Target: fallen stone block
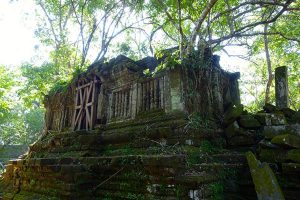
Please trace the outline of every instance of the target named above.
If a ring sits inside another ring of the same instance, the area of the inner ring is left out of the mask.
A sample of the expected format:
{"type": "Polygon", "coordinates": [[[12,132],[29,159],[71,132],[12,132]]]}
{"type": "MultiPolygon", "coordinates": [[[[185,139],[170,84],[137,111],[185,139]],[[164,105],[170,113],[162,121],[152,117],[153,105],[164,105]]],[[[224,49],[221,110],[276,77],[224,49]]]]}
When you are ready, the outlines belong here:
{"type": "Polygon", "coordinates": [[[287,125],[286,128],[288,132],[289,133],[293,135],[295,135],[300,136],[300,124],[296,123],[296,124],[287,125]]]}
{"type": "Polygon", "coordinates": [[[283,108],[279,110],[284,114],[284,116],[288,118],[292,118],[296,113],[297,112],[289,108],[283,108]]]}
{"type": "Polygon", "coordinates": [[[251,173],[252,179],[255,186],[255,188],[258,200],[283,200],[285,199],[282,192],[275,175],[267,163],[262,163],[258,160],[257,160],[255,156],[252,152],[248,152],[247,151],[246,156],[251,173]]]}
{"type": "Polygon", "coordinates": [[[300,163],[300,150],[298,149],[295,149],[288,151],[286,158],[286,160],[298,163],[300,163]]]}
{"type": "Polygon", "coordinates": [[[237,134],[239,129],[239,125],[238,125],[237,121],[235,121],[229,125],[225,130],[225,134],[227,138],[230,138],[237,134]]]}
{"type": "Polygon", "coordinates": [[[273,104],[266,103],[263,107],[264,111],[268,113],[273,113],[279,110],[276,106],[272,105],[273,104]]]}
{"type": "Polygon", "coordinates": [[[274,125],[285,125],[286,123],[286,119],[284,115],[279,113],[262,113],[258,113],[253,116],[263,125],[269,126],[274,125]]]}
{"type": "Polygon", "coordinates": [[[261,149],[259,153],[259,159],[262,161],[270,163],[275,163],[279,162],[280,163],[285,162],[287,154],[287,150],[281,149],[261,149]]]}
{"type": "Polygon", "coordinates": [[[265,126],[264,125],[262,134],[268,139],[271,139],[276,136],[279,135],[286,134],[287,132],[286,126],[282,125],[278,125],[280,126],[265,126]]]}
{"type": "Polygon", "coordinates": [[[264,139],[260,141],[259,144],[260,147],[263,148],[277,149],[281,148],[277,145],[273,144],[270,140],[264,139]]]}
{"type": "Polygon", "coordinates": [[[238,118],[239,125],[245,128],[252,129],[256,129],[261,127],[261,125],[257,119],[256,119],[251,115],[241,115],[239,119],[238,118]]]}
{"type": "Polygon", "coordinates": [[[241,104],[237,105],[233,105],[235,106],[231,107],[226,111],[224,119],[224,124],[227,125],[233,122],[242,114],[243,110],[243,105],[241,104]]]}
{"type": "Polygon", "coordinates": [[[300,123],[300,110],[299,110],[293,115],[292,120],[293,121],[299,123],[300,123]]]}
{"type": "Polygon", "coordinates": [[[274,145],[275,144],[285,147],[292,148],[300,148],[300,137],[295,135],[287,134],[283,134],[285,135],[279,135],[274,137],[271,141],[274,145]]]}
{"type": "Polygon", "coordinates": [[[228,140],[228,144],[232,146],[246,146],[255,144],[255,142],[253,138],[253,137],[246,135],[238,135],[236,136],[235,136],[228,140]]]}
{"type": "Polygon", "coordinates": [[[282,170],[284,174],[299,174],[300,172],[300,164],[298,163],[282,163],[282,170]]]}

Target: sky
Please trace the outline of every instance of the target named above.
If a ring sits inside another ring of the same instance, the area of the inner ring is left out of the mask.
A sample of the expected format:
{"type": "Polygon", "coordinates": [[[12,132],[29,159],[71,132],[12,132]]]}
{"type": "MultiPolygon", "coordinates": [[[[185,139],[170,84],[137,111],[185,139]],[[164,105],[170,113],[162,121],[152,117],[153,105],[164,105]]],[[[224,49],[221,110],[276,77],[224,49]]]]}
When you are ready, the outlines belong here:
{"type": "Polygon", "coordinates": [[[17,2],[10,2],[10,0],[1,0],[0,3],[0,64],[8,66],[13,65],[18,65],[24,62],[29,62],[34,54],[34,46],[39,43],[34,37],[34,19],[32,13],[34,13],[34,4],[32,0],[20,0],[17,2]]]}

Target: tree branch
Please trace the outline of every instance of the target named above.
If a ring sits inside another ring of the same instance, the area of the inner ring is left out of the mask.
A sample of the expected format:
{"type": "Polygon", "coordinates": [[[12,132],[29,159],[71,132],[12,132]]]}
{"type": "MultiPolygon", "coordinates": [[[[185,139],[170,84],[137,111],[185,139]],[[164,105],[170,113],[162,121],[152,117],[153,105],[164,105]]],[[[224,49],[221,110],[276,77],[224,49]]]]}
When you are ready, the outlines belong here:
{"type": "Polygon", "coordinates": [[[192,48],[197,36],[201,26],[209,12],[218,0],[210,0],[205,8],[202,12],[200,17],[199,18],[196,24],[196,26],[193,31],[187,48],[187,54],[189,54],[192,48]]]}

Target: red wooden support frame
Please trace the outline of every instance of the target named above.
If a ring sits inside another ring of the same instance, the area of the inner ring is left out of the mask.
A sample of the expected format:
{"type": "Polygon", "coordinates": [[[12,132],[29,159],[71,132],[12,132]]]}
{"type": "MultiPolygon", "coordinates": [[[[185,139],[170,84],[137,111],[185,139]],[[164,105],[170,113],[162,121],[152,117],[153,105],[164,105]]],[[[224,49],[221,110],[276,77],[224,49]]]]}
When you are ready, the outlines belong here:
{"type": "Polygon", "coordinates": [[[89,130],[93,129],[96,121],[96,115],[97,105],[96,107],[97,99],[98,95],[96,94],[99,88],[97,86],[98,82],[99,82],[95,76],[93,80],[87,83],[78,83],[78,86],[76,87],[75,102],[75,106],[73,118],[72,123],[72,128],[73,130],[77,130],[84,129],[89,130]]]}

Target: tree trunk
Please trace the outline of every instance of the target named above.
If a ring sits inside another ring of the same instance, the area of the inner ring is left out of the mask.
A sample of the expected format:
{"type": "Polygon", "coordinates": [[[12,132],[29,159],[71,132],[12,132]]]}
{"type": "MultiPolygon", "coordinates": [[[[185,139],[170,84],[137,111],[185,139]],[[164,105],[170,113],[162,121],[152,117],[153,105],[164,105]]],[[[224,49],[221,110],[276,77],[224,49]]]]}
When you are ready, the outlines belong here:
{"type": "Polygon", "coordinates": [[[267,63],[268,79],[265,92],[265,103],[269,103],[270,99],[270,88],[274,77],[273,76],[272,72],[271,59],[270,61],[269,47],[268,43],[269,43],[268,39],[267,34],[268,25],[266,24],[264,27],[264,44],[266,59],[267,63]]]}

